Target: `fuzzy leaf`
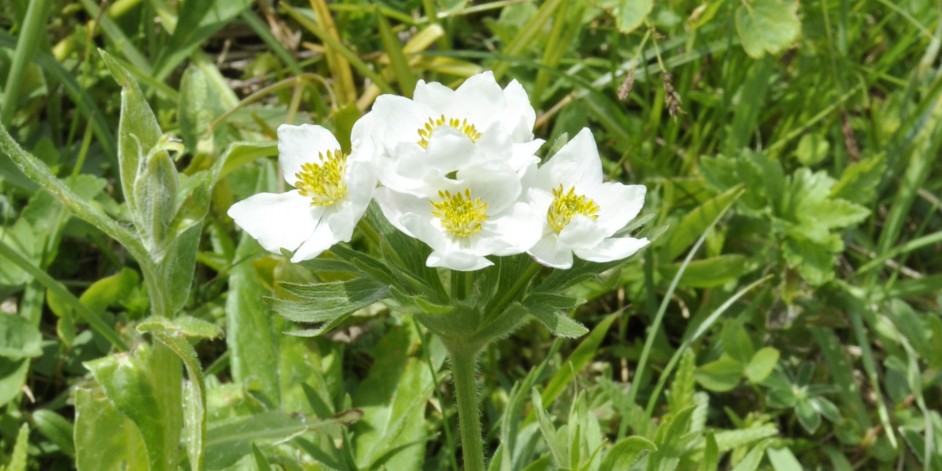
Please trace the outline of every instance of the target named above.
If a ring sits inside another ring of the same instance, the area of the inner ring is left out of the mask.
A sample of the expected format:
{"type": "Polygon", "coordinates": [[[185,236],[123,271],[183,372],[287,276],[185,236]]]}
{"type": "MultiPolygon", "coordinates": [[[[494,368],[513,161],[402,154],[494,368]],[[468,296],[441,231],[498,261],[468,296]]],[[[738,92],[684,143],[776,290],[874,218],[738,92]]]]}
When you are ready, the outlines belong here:
{"type": "Polygon", "coordinates": [[[750,0],[739,6],[736,12],[736,26],[744,49],[748,55],[756,59],[762,58],[766,53],[775,55],[780,53],[790,46],[798,39],[801,29],[801,24],[797,14],[797,2],[790,2],[786,0],[750,0]]]}

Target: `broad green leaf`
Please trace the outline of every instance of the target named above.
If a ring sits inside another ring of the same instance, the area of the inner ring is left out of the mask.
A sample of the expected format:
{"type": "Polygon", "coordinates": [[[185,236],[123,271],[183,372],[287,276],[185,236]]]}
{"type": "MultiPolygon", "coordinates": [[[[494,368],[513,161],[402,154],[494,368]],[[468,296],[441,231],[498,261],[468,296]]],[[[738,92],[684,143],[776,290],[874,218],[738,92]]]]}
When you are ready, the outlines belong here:
{"type": "Polygon", "coordinates": [[[731,390],[736,387],[743,373],[743,365],[727,355],[723,355],[717,360],[701,366],[695,374],[698,383],[705,388],[717,392],[725,392],[731,390]]]}
{"type": "Polygon", "coordinates": [[[76,455],[76,466],[79,471],[113,471],[137,469],[148,470],[148,462],[146,445],[137,426],[129,419],[115,408],[97,385],[85,385],[74,389],[75,413],[74,439],[76,455]]]}
{"type": "Polygon", "coordinates": [[[627,470],[646,452],[650,453],[656,451],[657,447],[654,443],[643,437],[639,436],[631,436],[623,439],[616,443],[606,454],[599,468],[600,471],[612,471],[627,470]]]}
{"type": "Polygon", "coordinates": [[[265,445],[284,442],[293,438],[315,433],[337,434],[341,428],[358,419],[361,414],[355,410],[348,410],[334,417],[328,418],[317,418],[277,411],[264,412],[238,421],[208,429],[205,456],[207,469],[226,469],[248,454],[252,453],[252,444],[265,445]]]}
{"type": "MultiPolygon", "coordinates": [[[[170,231],[173,220],[176,214],[179,179],[175,165],[165,147],[171,143],[163,137],[151,148],[142,147],[148,151],[140,164],[134,183],[133,190],[137,220],[136,225],[143,242],[150,252],[154,261],[159,263],[163,258],[170,239],[173,235],[170,231]]],[[[137,137],[132,135],[130,139],[137,141],[137,137]]]]}
{"type": "Polygon", "coordinates": [[[638,28],[648,16],[653,8],[654,0],[615,0],[603,2],[603,6],[612,8],[611,13],[615,19],[616,25],[622,34],[626,34],[631,32],[638,28]]]}
{"type": "Polygon", "coordinates": [[[10,360],[17,360],[25,358],[33,358],[42,355],[42,336],[38,328],[20,315],[0,314],[0,356],[10,360]]]}
{"type": "Polygon", "coordinates": [[[549,407],[555,399],[568,385],[573,379],[575,374],[580,371],[594,358],[595,354],[613,322],[620,314],[616,313],[608,316],[596,325],[588,336],[579,344],[560,369],[549,381],[542,395],[542,401],[549,407]]]}
{"type": "MultiPolygon", "coordinates": [[[[680,285],[697,288],[708,288],[720,286],[735,281],[753,269],[749,258],[740,254],[725,254],[705,259],[692,261],[688,264],[680,280],[680,285]]],[[[680,269],[682,262],[659,266],[659,273],[666,279],[672,279],[680,269]]]]}
{"type": "Polygon", "coordinates": [[[361,469],[420,469],[425,455],[426,430],[425,419],[426,402],[431,398],[434,385],[429,365],[412,354],[418,345],[418,334],[414,326],[407,324],[388,332],[374,348],[374,361],[366,377],[359,385],[353,397],[352,405],[363,412],[363,418],[352,427],[356,464],[361,469]]]}
{"type": "Polygon", "coordinates": [[[731,430],[716,432],[715,437],[717,444],[720,453],[724,453],[733,449],[744,446],[757,441],[777,435],[778,431],[774,426],[768,425],[759,425],[744,429],[731,430]]]}
{"type": "Polygon", "coordinates": [[[30,360],[26,358],[18,360],[13,360],[5,358],[0,358],[0,406],[5,405],[21,393],[22,388],[25,383],[30,364],[30,360]]]}
{"type": "Polygon", "coordinates": [[[189,153],[194,155],[213,150],[201,148],[200,144],[205,138],[212,144],[212,135],[209,131],[209,126],[214,118],[215,107],[211,105],[208,95],[208,85],[203,72],[199,67],[190,66],[185,71],[180,83],[180,97],[178,105],[178,112],[181,136],[185,147],[189,153]]]}
{"type": "Polygon", "coordinates": [[[204,450],[206,423],[206,417],[205,390],[201,384],[193,379],[191,373],[191,379],[184,382],[183,401],[184,422],[183,433],[183,440],[189,460],[190,469],[197,471],[204,469],[204,450]]]}
{"type": "Polygon", "coordinates": [[[795,412],[799,422],[802,426],[809,434],[813,434],[817,429],[821,422],[821,415],[811,402],[807,398],[803,399],[799,399],[795,408],[795,412]]]}
{"type": "Polygon", "coordinates": [[[162,134],[155,116],[137,83],[126,69],[108,53],[103,50],[98,51],[117,83],[122,86],[121,99],[121,107],[118,131],[118,160],[121,186],[126,200],[133,213],[137,212],[137,202],[134,192],[137,176],[146,152],[156,145],[162,134]]]}
{"type": "Polygon", "coordinates": [[[728,205],[740,197],[745,192],[741,186],[736,186],[705,201],[691,211],[687,212],[677,225],[672,227],[662,245],[661,254],[666,261],[673,260],[694,244],[721,212],[725,210],[728,205]]]}
{"type": "Polygon", "coordinates": [[[830,146],[829,142],[820,134],[816,133],[810,133],[803,136],[799,142],[795,152],[795,156],[802,165],[811,166],[819,163],[827,157],[830,146]]]}
{"type": "Polygon", "coordinates": [[[140,278],[136,271],[123,267],[117,274],[102,278],[96,281],[84,291],[79,300],[91,310],[97,312],[103,312],[107,307],[115,305],[126,299],[140,282],[140,278]]]}
{"type": "Polygon", "coordinates": [[[853,163],[846,168],[839,179],[831,189],[830,197],[837,198],[865,205],[874,200],[880,182],[885,174],[886,160],[883,153],[875,156],[853,163]]]}
{"type": "Polygon", "coordinates": [[[354,312],[384,299],[389,296],[389,286],[367,278],[359,278],[350,281],[322,282],[306,285],[283,283],[278,286],[291,297],[284,299],[275,299],[272,303],[276,312],[288,319],[295,322],[316,323],[329,323],[336,319],[354,312]]]}
{"type": "Polygon", "coordinates": [[[803,471],[803,467],[794,455],[788,446],[780,448],[767,448],[766,453],[775,471],[803,471]]]}
{"type": "Polygon", "coordinates": [[[47,409],[40,409],[32,412],[31,416],[32,422],[39,433],[52,443],[59,447],[59,450],[66,455],[74,458],[75,454],[75,450],[73,441],[74,427],[72,423],[57,413],[47,409]]]}
{"type": "Polygon", "coordinates": [[[719,459],[720,458],[719,453],[718,445],[712,432],[707,432],[705,436],[705,444],[703,460],[701,462],[700,470],[707,471],[718,469],[719,459]]]}
{"type": "Polygon", "coordinates": [[[27,453],[29,442],[29,425],[25,423],[20,427],[8,464],[2,468],[6,471],[26,471],[27,467],[27,453]]]}
{"type": "Polygon", "coordinates": [[[146,445],[149,466],[152,471],[176,469],[178,465],[177,458],[177,448],[179,443],[182,415],[172,416],[167,404],[168,398],[163,396],[166,386],[155,373],[166,373],[153,371],[152,367],[160,357],[146,344],[139,344],[134,352],[115,354],[85,363],[113,405],[137,426],[146,445]]]}
{"type": "Polygon", "coordinates": [[[747,0],[736,9],[736,26],[743,47],[747,54],[756,59],[762,58],[766,53],[774,55],[779,54],[794,43],[799,37],[801,30],[801,24],[796,12],[798,3],[787,0],[747,0]]]}
{"type": "Polygon", "coordinates": [[[175,235],[164,259],[158,266],[158,276],[162,279],[169,298],[171,312],[168,316],[179,312],[184,306],[191,292],[199,243],[202,230],[202,222],[187,227],[183,232],[175,235]]]}
{"type": "MultiPolygon", "coordinates": [[[[33,227],[25,218],[19,218],[12,226],[6,227],[0,226],[0,240],[36,265],[40,265],[41,249],[41,244],[35,236],[37,231],[33,227]]],[[[0,264],[0,286],[18,286],[28,283],[32,278],[25,270],[13,263],[6,261],[0,264]]]]}
{"type": "MultiPolygon", "coordinates": [[[[263,298],[270,293],[262,288],[252,263],[238,263],[229,271],[228,284],[229,288],[226,299],[226,334],[227,350],[230,355],[230,370],[234,381],[241,384],[253,382],[263,396],[276,400],[281,396],[277,369],[271,366],[278,363],[278,349],[277,338],[281,330],[275,327],[276,317],[271,312],[263,298]]],[[[257,242],[248,235],[243,233],[234,255],[235,260],[242,260],[257,253],[259,249],[257,242]]]]}
{"type": "Polygon", "coordinates": [[[806,240],[790,239],[785,240],[782,249],[784,257],[789,267],[796,268],[804,280],[814,286],[820,286],[834,278],[833,268],[836,258],[834,252],[831,247],[806,240]]]}
{"type": "Polygon", "coordinates": [[[779,351],[773,347],[765,347],[757,351],[745,367],[744,372],[747,379],[751,382],[755,384],[761,383],[773,370],[779,358],[779,351]]]}
{"type": "Polygon", "coordinates": [[[149,332],[159,332],[165,335],[191,338],[212,339],[222,337],[223,333],[219,327],[214,324],[198,318],[184,315],[169,319],[155,316],[141,321],[137,326],[137,330],[142,333],[149,332]]]}
{"type": "Polygon", "coordinates": [[[759,466],[765,453],[765,450],[768,445],[769,441],[763,441],[758,444],[749,451],[745,456],[731,471],[755,471],[759,466]]]}
{"type": "Polygon", "coordinates": [[[747,364],[753,357],[754,353],[754,349],[751,338],[739,321],[731,321],[726,324],[722,332],[722,340],[724,352],[739,363],[743,365],[747,364]]]}

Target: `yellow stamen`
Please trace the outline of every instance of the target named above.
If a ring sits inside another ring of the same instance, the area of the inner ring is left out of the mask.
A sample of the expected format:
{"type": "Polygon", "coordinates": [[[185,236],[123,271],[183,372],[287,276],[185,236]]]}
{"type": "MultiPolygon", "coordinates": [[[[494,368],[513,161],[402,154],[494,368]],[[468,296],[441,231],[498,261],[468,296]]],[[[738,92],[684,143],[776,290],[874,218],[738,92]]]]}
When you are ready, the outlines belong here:
{"type": "Polygon", "coordinates": [[[487,221],[488,217],[486,213],[488,206],[480,197],[472,198],[470,190],[466,188],[463,193],[459,192],[454,195],[447,191],[439,191],[440,200],[431,202],[433,210],[431,214],[439,219],[446,230],[456,237],[467,237],[482,231],[482,223],[487,221]]]}
{"type": "Polygon", "coordinates": [[[558,235],[570,222],[573,217],[578,214],[586,217],[595,221],[598,217],[597,213],[599,209],[598,205],[591,199],[583,195],[575,194],[575,187],[570,187],[568,191],[564,192],[562,183],[558,187],[553,189],[552,192],[554,199],[547,213],[547,220],[549,224],[558,235]]]}
{"type": "Polygon", "coordinates": [[[297,181],[295,185],[301,195],[306,197],[310,197],[312,206],[331,206],[347,195],[347,187],[343,177],[345,172],[347,155],[338,149],[319,154],[319,163],[308,162],[303,164],[300,171],[295,174],[297,181]]]}
{"type": "Polygon", "coordinates": [[[439,127],[446,126],[453,128],[466,135],[472,142],[476,142],[482,135],[473,124],[468,123],[467,119],[447,118],[443,114],[438,118],[429,118],[422,128],[418,129],[418,133],[420,137],[419,145],[427,149],[433,131],[439,127]]]}

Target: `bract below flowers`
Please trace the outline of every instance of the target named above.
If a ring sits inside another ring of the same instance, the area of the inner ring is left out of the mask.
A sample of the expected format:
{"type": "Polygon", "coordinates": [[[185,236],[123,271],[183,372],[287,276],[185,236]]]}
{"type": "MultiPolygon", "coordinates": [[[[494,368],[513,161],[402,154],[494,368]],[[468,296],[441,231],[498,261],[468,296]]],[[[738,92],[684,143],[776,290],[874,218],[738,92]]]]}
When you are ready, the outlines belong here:
{"type": "Polygon", "coordinates": [[[355,152],[351,155],[344,155],[336,138],[325,128],[315,125],[282,125],[278,129],[279,164],[286,182],[297,189],[280,194],[266,193],[256,194],[231,206],[227,214],[267,250],[277,253],[282,249],[294,252],[291,261],[298,262],[316,257],[336,243],[349,241],[355,226],[367,208],[376,186],[376,177],[370,159],[355,152]]]}
{"type": "Polygon", "coordinates": [[[532,186],[528,193],[534,211],[545,216],[541,219],[539,241],[528,251],[539,263],[556,268],[569,269],[573,264],[573,254],[582,259],[594,262],[605,262],[628,257],[650,243],[646,238],[612,237],[641,211],[646,191],[644,185],[626,185],[615,182],[603,182],[603,172],[596,144],[590,131],[585,127],[547,162],[528,176],[532,186]]]}

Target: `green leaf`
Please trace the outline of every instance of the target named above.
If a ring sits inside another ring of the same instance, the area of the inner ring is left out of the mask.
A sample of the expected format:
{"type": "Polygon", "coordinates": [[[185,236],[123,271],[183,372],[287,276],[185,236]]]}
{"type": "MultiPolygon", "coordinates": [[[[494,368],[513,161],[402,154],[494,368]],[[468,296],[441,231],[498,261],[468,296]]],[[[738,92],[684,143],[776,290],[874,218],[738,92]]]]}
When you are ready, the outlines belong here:
{"type": "Polygon", "coordinates": [[[782,246],[783,255],[788,266],[797,269],[803,279],[813,286],[820,286],[834,278],[834,271],[833,267],[836,260],[832,247],[806,240],[790,239],[785,240],[782,246]]]}
{"type": "Polygon", "coordinates": [[[763,441],[758,444],[749,451],[746,455],[731,471],[755,471],[759,466],[764,456],[765,449],[768,445],[768,441],[763,441]]]}
{"type": "Polygon", "coordinates": [[[269,471],[271,466],[266,458],[255,444],[253,442],[252,447],[252,451],[256,466],[258,471],[269,471]]]}
{"type": "Polygon", "coordinates": [[[177,451],[180,427],[178,423],[165,423],[166,413],[160,391],[155,383],[155,376],[150,367],[155,355],[147,344],[139,344],[133,353],[119,353],[85,363],[113,405],[137,426],[146,444],[148,461],[151,470],[171,470],[177,467],[177,451]]]}
{"type": "Polygon", "coordinates": [[[137,325],[137,330],[142,333],[161,333],[166,336],[212,339],[222,337],[223,332],[217,325],[198,318],[183,315],[172,319],[157,316],[148,318],[137,325]]]}
{"type": "Polygon", "coordinates": [[[29,442],[29,425],[25,423],[20,427],[11,455],[9,463],[4,467],[4,471],[26,471],[27,467],[27,454],[29,442]]]}
{"type": "Polygon", "coordinates": [[[419,339],[414,325],[406,324],[387,333],[374,348],[373,363],[366,377],[359,385],[353,397],[353,406],[362,410],[363,418],[352,427],[356,463],[359,469],[420,469],[425,453],[426,432],[425,417],[426,403],[432,395],[434,384],[429,365],[411,354],[417,350],[419,339]]]}
{"type": "Polygon", "coordinates": [[[648,16],[653,8],[653,0],[617,0],[613,1],[607,1],[602,4],[604,6],[613,8],[611,12],[615,19],[616,25],[622,34],[627,34],[638,28],[648,16]]]}
{"type": "Polygon", "coordinates": [[[785,0],[748,0],[738,7],[736,13],[736,26],[743,47],[747,54],[756,59],[762,58],[766,53],[775,55],[780,53],[790,46],[798,39],[801,29],[801,24],[796,12],[798,3],[785,0]]]}
{"type": "Polygon", "coordinates": [[[155,116],[142,92],[128,71],[108,53],[99,48],[99,53],[117,83],[122,86],[121,99],[121,107],[118,131],[118,161],[121,186],[126,200],[132,212],[136,214],[138,207],[134,192],[135,184],[145,151],[151,149],[156,145],[162,134],[155,116]]]}
{"type": "Polygon", "coordinates": [[[88,384],[74,389],[75,415],[74,439],[76,455],[76,466],[79,471],[91,471],[129,469],[148,469],[146,445],[137,426],[129,419],[115,408],[97,385],[88,384]]]}
{"type": "Polygon", "coordinates": [[[721,212],[725,210],[728,205],[740,197],[745,191],[740,184],[730,189],[705,201],[691,211],[687,212],[677,225],[672,227],[661,248],[661,255],[664,260],[673,260],[694,244],[721,212]]]}
{"type": "Polygon", "coordinates": [[[244,10],[252,4],[251,0],[236,0],[223,2],[205,2],[193,1],[181,3],[178,12],[178,21],[168,44],[161,49],[162,52],[155,62],[154,75],[159,79],[165,78],[201,44],[221,29],[244,10]]]}
{"type": "Polygon", "coordinates": [[[767,448],[766,453],[775,471],[803,471],[803,467],[794,455],[788,446],[780,448],[767,448]]]}
{"type": "Polygon", "coordinates": [[[796,157],[801,164],[805,166],[811,166],[821,162],[827,157],[830,146],[829,142],[820,134],[814,133],[804,134],[799,142],[795,152],[796,157]]]}
{"type": "Polygon", "coordinates": [[[704,456],[699,469],[705,471],[709,471],[718,469],[719,457],[720,459],[718,446],[714,434],[711,432],[707,432],[705,436],[705,441],[704,456]]]}
{"type": "Polygon", "coordinates": [[[321,419],[277,411],[264,412],[238,421],[209,429],[207,436],[205,457],[207,469],[221,469],[230,467],[241,458],[251,453],[253,444],[265,444],[280,443],[310,433],[338,434],[341,428],[358,419],[361,414],[355,410],[348,410],[332,418],[321,419]]]}
{"type": "Polygon", "coordinates": [[[744,372],[748,380],[755,384],[761,383],[773,370],[779,358],[779,351],[773,347],[765,347],[757,351],[746,366],[744,372]]]}
{"type": "MultiPolygon", "coordinates": [[[[143,242],[155,262],[162,261],[171,237],[171,225],[176,214],[179,179],[175,165],[166,149],[171,143],[162,137],[152,148],[140,147],[148,150],[139,168],[134,182],[133,191],[135,204],[136,225],[143,242]]],[[[128,139],[136,141],[138,136],[132,135],[128,139]]]]}
{"type": "Polygon", "coordinates": [[[546,443],[550,451],[557,468],[561,468],[568,464],[568,450],[564,442],[564,437],[557,431],[550,418],[542,401],[538,389],[531,389],[531,400],[537,416],[539,427],[546,443]]]}
{"type": "Polygon", "coordinates": [[[641,436],[631,436],[623,439],[616,443],[608,452],[603,460],[599,469],[601,471],[616,471],[629,469],[646,452],[652,452],[657,450],[656,444],[641,436]]]}
{"type": "Polygon", "coordinates": [[[658,449],[650,456],[648,464],[649,469],[664,471],[677,469],[681,457],[689,442],[693,439],[692,434],[687,433],[691,423],[692,415],[697,407],[691,406],[677,413],[666,416],[656,433],[654,442],[658,449]]]}
{"type": "Polygon", "coordinates": [[[715,433],[716,442],[720,453],[724,453],[733,449],[741,447],[757,441],[777,435],[778,431],[774,426],[768,425],[756,425],[749,428],[743,429],[722,431],[715,433]]]}
{"type": "Polygon", "coordinates": [[[620,313],[615,313],[608,316],[596,325],[588,336],[582,340],[560,369],[553,376],[549,381],[542,395],[542,402],[549,406],[573,379],[575,374],[580,371],[594,358],[595,354],[605,337],[610,327],[620,313]]]}
{"type": "Polygon", "coordinates": [[[116,305],[130,296],[134,289],[139,284],[140,278],[136,271],[123,267],[120,271],[114,275],[102,278],[96,281],[84,291],[79,300],[91,310],[100,313],[104,311],[107,307],[116,305]]]}
{"type": "Polygon", "coordinates": [[[743,373],[743,365],[734,359],[724,354],[718,360],[701,366],[695,374],[697,381],[705,388],[717,392],[725,392],[731,390],[736,387],[743,373]]]}
{"type": "Polygon", "coordinates": [[[375,281],[369,278],[359,278],[353,280],[310,284],[306,285],[290,283],[283,283],[278,286],[295,299],[275,299],[272,304],[276,312],[290,321],[321,324],[329,323],[386,298],[390,293],[389,286],[375,281]]]}
{"type": "MultiPolygon", "coordinates": [[[[688,264],[680,280],[680,285],[698,288],[708,288],[720,286],[738,279],[753,269],[753,265],[749,263],[750,259],[744,255],[736,254],[725,254],[714,257],[692,261],[688,264]]],[[[658,270],[665,279],[672,279],[683,264],[679,262],[672,264],[659,266],[658,270]]]]}
{"type": "Polygon", "coordinates": [[[25,383],[30,364],[30,360],[26,358],[19,360],[12,360],[5,358],[0,358],[0,406],[5,405],[20,394],[25,383]]]}
{"type": "Polygon", "coordinates": [[[813,434],[817,429],[821,422],[821,415],[811,402],[807,399],[799,399],[796,406],[795,411],[799,422],[802,426],[809,434],[813,434]]]}
{"type": "Polygon", "coordinates": [[[570,338],[576,338],[586,334],[589,331],[583,325],[572,319],[560,311],[561,307],[547,303],[541,302],[546,300],[544,298],[534,299],[527,298],[524,305],[529,313],[532,315],[555,335],[559,337],[570,338]]]}
{"type": "Polygon", "coordinates": [[[190,65],[185,71],[180,83],[180,96],[178,106],[180,133],[186,149],[193,155],[212,149],[201,149],[199,143],[205,139],[212,143],[212,134],[208,129],[214,117],[215,107],[210,106],[207,80],[201,69],[190,65]]]}
{"type": "Polygon", "coordinates": [[[886,160],[883,153],[875,156],[853,163],[846,168],[837,182],[831,189],[829,196],[832,198],[841,199],[864,205],[868,204],[874,200],[877,189],[886,171],[886,160]]]}
{"type": "Polygon", "coordinates": [[[19,315],[0,314],[0,356],[13,360],[25,358],[33,358],[42,355],[42,335],[37,327],[19,315]]]}
{"type": "Polygon", "coordinates": [[[724,352],[739,363],[745,365],[752,359],[754,353],[754,349],[751,338],[740,322],[733,321],[727,323],[722,332],[722,340],[724,352]]]}
{"type": "Polygon", "coordinates": [[[672,413],[677,413],[693,404],[695,388],[695,374],[696,370],[695,355],[691,349],[684,352],[676,371],[674,379],[667,397],[669,406],[668,411],[672,413]]]}
{"type": "Polygon", "coordinates": [[[57,413],[47,409],[39,409],[31,413],[31,419],[33,424],[36,428],[45,438],[58,447],[60,451],[70,457],[75,457],[75,451],[73,440],[74,428],[72,423],[57,413]]]}

